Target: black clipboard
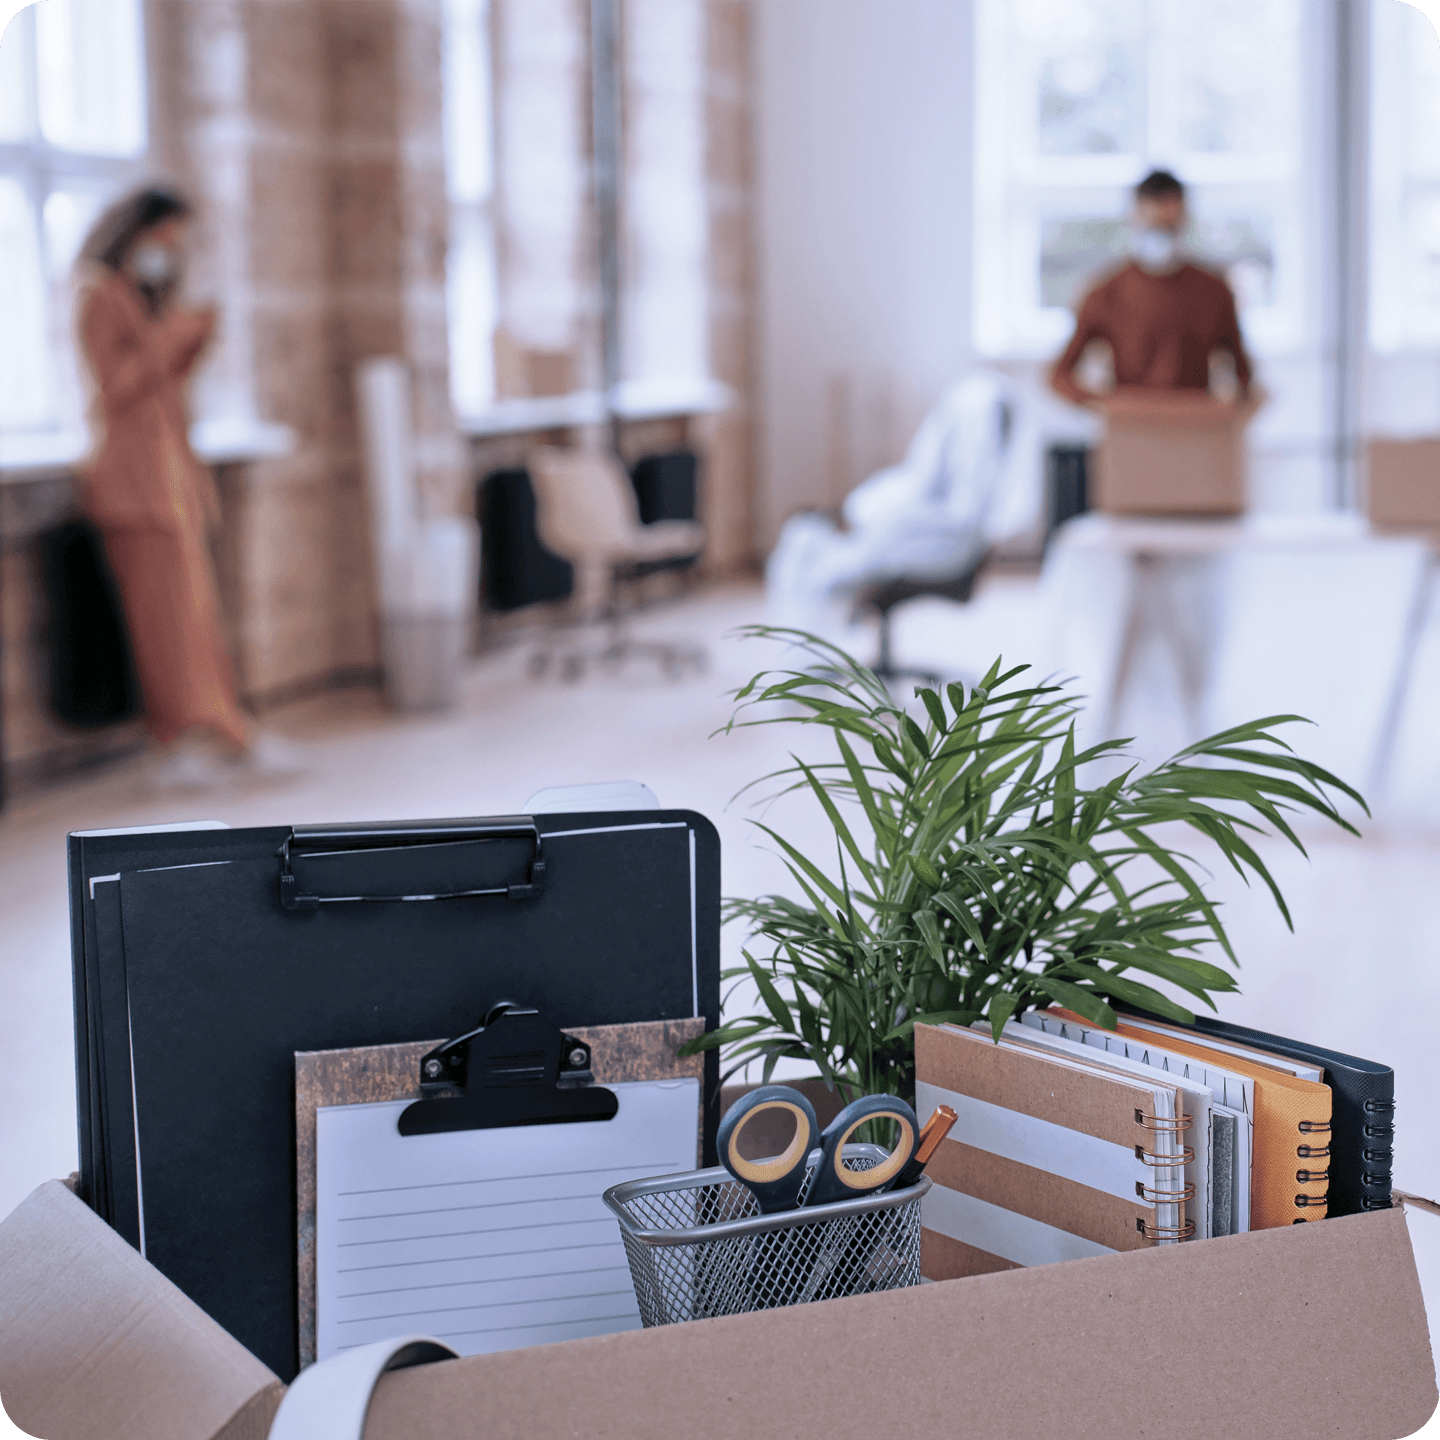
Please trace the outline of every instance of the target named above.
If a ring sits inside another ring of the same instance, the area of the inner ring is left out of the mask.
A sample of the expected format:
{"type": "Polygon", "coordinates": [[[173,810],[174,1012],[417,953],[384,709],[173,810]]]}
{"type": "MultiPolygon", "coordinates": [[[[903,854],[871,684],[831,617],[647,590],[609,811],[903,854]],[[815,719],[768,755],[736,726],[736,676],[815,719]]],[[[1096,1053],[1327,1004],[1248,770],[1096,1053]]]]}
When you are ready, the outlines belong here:
{"type": "MultiPolygon", "coordinates": [[[[522,995],[561,1028],[701,1017],[711,1029],[719,1019],[719,841],[712,824],[692,811],[633,811],[384,824],[71,836],[69,848],[82,1196],[155,1265],[283,1379],[296,1374],[294,1052],[382,1044],[461,1033],[495,996],[522,995]]],[[[713,1163],[718,1108],[718,1058],[711,1052],[705,1066],[704,1164],[713,1163]]]]}

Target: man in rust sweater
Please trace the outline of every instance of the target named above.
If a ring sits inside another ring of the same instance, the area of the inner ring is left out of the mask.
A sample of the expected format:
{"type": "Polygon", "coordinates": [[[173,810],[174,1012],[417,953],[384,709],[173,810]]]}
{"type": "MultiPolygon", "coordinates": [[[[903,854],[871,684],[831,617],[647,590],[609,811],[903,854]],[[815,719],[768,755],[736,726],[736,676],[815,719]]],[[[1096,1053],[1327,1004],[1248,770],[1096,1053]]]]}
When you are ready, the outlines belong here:
{"type": "Polygon", "coordinates": [[[1137,186],[1131,261],[1091,290],[1081,305],[1072,338],[1051,372],[1051,384],[1059,394],[1081,405],[1101,398],[1077,382],[1075,370],[1087,346],[1097,340],[1107,342],[1112,354],[1116,388],[1137,387],[1154,390],[1209,390],[1211,354],[1220,350],[1232,355],[1241,396],[1248,391],[1252,370],[1241,339],[1233,293],[1223,278],[1186,260],[1180,242],[1186,219],[1184,186],[1169,172],[1154,171],[1137,186]]]}

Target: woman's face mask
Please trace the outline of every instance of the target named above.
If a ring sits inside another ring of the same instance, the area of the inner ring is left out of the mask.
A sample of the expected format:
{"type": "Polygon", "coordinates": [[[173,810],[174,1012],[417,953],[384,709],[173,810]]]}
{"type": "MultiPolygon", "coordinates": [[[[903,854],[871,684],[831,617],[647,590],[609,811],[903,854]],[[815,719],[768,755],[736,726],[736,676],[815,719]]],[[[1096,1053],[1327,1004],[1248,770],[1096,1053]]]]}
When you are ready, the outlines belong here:
{"type": "Polygon", "coordinates": [[[170,247],[153,243],[140,243],[131,255],[131,268],[136,278],[143,287],[157,289],[171,285],[179,278],[179,259],[170,247]]]}
{"type": "Polygon", "coordinates": [[[1130,239],[1130,249],[1133,257],[1142,268],[1157,272],[1172,270],[1180,256],[1180,241],[1178,235],[1172,230],[1155,227],[1133,229],[1130,239]]]}

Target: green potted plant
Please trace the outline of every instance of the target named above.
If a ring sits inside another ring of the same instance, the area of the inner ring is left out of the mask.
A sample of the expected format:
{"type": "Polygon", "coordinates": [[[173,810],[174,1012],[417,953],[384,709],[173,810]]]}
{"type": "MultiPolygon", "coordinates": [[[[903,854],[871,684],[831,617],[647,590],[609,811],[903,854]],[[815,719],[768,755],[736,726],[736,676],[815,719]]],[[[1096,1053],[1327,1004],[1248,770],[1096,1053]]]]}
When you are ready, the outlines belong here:
{"type": "Polygon", "coordinates": [[[780,1058],[803,1059],[847,1093],[891,1093],[914,1102],[914,1024],[989,1020],[997,1039],[1005,1021],[1033,1006],[1059,1003],[1110,1029],[1116,1024],[1113,999],[1187,1022],[1194,1013],[1152,986],[1159,979],[1214,1009],[1212,995],[1236,989],[1233,971],[1201,957],[1206,947],[1233,966],[1238,963],[1215,906],[1202,889],[1199,864],[1174,844],[1187,828],[1207,838],[1238,874],[1265,884],[1289,926],[1284,898],[1250,839],[1274,831],[1304,852],[1286,816],[1308,810],[1355,834],[1329,792],[1338,792],[1365,808],[1358,792],[1291,750],[1274,732],[1299,716],[1271,716],[1211,736],[1151,770],[1132,764],[1098,786],[1079,783],[1081,766],[1124,754],[1125,740],[1111,740],[1077,754],[1073,733],[1078,704],[1060,685],[1020,683],[1027,668],[994,665],[976,687],[916,688],[924,722],[899,705],[878,677],[838,648],[803,632],[755,626],[741,633],[797,646],[809,665],[761,672],[739,691],[729,726],[796,723],[830,732],[835,758],[794,764],[763,778],[813,795],[834,830],[835,863],[825,866],[764,824],[805,900],[776,895],[726,900],[725,919],[750,928],[743,965],[725,974],[754,980],[763,1009],[727,1020],[686,1051],[727,1047],[730,1074],[756,1060],[767,1082],[780,1058]]]}

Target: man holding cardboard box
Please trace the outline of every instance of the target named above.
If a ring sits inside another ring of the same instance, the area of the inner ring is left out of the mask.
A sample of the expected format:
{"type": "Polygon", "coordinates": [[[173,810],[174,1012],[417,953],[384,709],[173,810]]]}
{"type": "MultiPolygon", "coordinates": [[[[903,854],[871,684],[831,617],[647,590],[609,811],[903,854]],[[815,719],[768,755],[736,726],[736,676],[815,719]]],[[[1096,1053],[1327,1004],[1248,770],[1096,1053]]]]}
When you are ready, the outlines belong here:
{"type": "Polygon", "coordinates": [[[1052,385],[1062,395],[1080,405],[1098,398],[1075,379],[1075,371],[1084,349],[1095,340],[1104,340],[1112,350],[1116,387],[1209,390],[1211,355],[1220,350],[1232,355],[1242,395],[1249,385],[1252,370],[1242,344],[1233,292],[1222,277],[1185,259],[1182,238],[1187,221],[1184,188],[1172,173],[1156,170],[1136,186],[1130,262],[1091,290],[1081,305],[1074,334],[1052,372],[1052,385]]]}
{"type": "Polygon", "coordinates": [[[1051,372],[1052,388],[1069,400],[1101,409],[1107,422],[1092,489],[1098,509],[1124,513],[1234,514],[1244,509],[1243,427],[1258,404],[1249,394],[1252,369],[1243,345],[1233,293],[1224,278],[1186,259],[1182,239],[1187,220],[1184,188],[1175,175],[1157,169],[1136,186],[1130,261],[1092,289],[1080,307],[1073,336],[1051,372]],[[1107,343],[1113,359],[1115,391],[1103,395],[1082,385],[1075,374],[1083,353],[1095,340],[1107,343]],[[1210,396],[1210,364],[1217,352],[1232,358],[1239,391],[1234,403],[1223,403],[1210,396]]]}

